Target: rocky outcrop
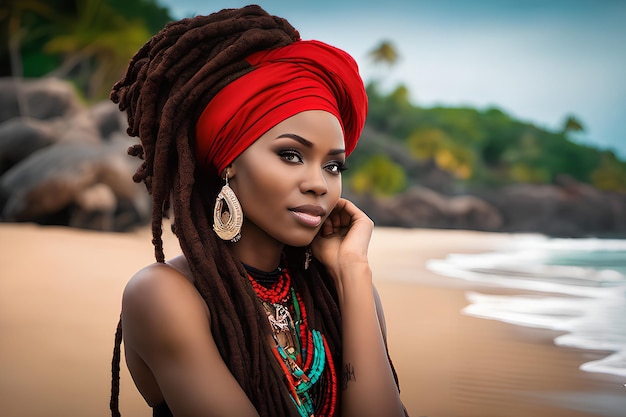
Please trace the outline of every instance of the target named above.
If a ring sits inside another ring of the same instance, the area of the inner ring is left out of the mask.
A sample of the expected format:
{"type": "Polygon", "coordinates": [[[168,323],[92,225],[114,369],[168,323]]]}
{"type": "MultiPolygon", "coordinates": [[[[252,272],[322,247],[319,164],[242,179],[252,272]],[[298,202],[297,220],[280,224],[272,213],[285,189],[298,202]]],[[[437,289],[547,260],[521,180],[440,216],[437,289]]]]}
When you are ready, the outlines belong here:
{"type": "Polygon", "coordinates": [[[483,198],[499,210],[503,219],[501,229],[513,232],[542,232],[549,235],[560,236],[626,236],[626,194],[601,191],[586,184],[562,178],[554,185],[531,185],[523,184],[505,187],[500,190],[481,193],[483,198]]]}
{"type": "Polygon", "coordinates": [[[481,199],[471,195],[447,196],[425,187],[413,187],[404,193],[392,197],[382,198],[374,198],[370,196],[349,196],[380,226],[407,227],[454,228],[482,230],[498,230],[502,225],[502,216],[496,207],[481,199]]]}
{"type": "MultiPolygon", "coordinates": [[[[132,176],[139,161],[126,155],[126,149],[134,143],[124,132],[125,121],[115,105],[107,101],[87,107],[78,100],[71,85],[55,79],[45,79],[17,82],[11,79],[0,79],[0,221],[31,221],[47,224],[59,224],[105,230],[125,230],[146,222],[150,215],[149,198],[143,187],[132,182],[132,176]]],[[[381,198],[368,195],[352,195],[348,189],[344,194],[358,205],[380,226],[449,228],[510,232],[537,232],[557,236],[626,236],[626,194],[604,192],[565,177],[550,185],[536,185],[522,184],[480,191],[457,190],[451,176],[430,163],[417,162],[389,138],[376,134],[365,129],[362,146],[365,151],[370,153],[383,151],[406,169],[411,184],[420,183],[397,196],[381,198]]]]}
{"type": "Polygon", "coordinates": [[[403,193],[392,197],[376,198],[370,196],[348,195],[354,201],[380,226],[452,228],[505,232],[530,232],[563,237],[582,237],[587,236],[626,237],[626,194],[602,191],[570,179],[561,179],[558,183],[551,185],[539,185],[519,184],[465,195],[449,196],[424,187],[414,187],[403,193]]]}
{"type": "Polygon", "coordinates": [[[56,78],[23,79],[15,78],[0,78],[0,122],[19,117],[29,117],[41,120],[58,118],[82,110],[82,105],[71,84],[56,78]]]}
{"type": "Polygon", "coordinates": [[[552,185],[521,184],[481,189],[472,188],[466,183],[459,182],[449,173],[439,168],[433,160],[418,161],[408,153],[405,145],[394,138],[366,126],[359,144],[359,151],[368,156],[383,153],[404,169],[409,187],[407,191],[395,196],[382,198],[378,196],[352,194],[349,189],[343,193],[355,202],[380,226],[454,228],[508,232],[535,232],[555,236],[580,237],[585,236],[626,237],[626,193],[603,191],[565,176],[558,177],[552,185]]]}
{"type": "Polygon", "coordinates": [[[47,79],[21,83],[20,100],[28,104],[29,116],[19,116],[21,109],[16,98],[10,96],[18,93],[17,84],[11,80],[0,80],[0,103],[6,104],[0,115],[0,135],[0,221],[30,221],[45,224],[60,224],[93,229],[121,231],[146,222],[150,213],[149,200],[143,187],[131,181],[139,161],[127,155],[125,150],[134,142],[121,132],[123,123],[121,114],[113,103],[105,102],[89,107],[81,105],[70,85],[59,80],[47,79]]]}

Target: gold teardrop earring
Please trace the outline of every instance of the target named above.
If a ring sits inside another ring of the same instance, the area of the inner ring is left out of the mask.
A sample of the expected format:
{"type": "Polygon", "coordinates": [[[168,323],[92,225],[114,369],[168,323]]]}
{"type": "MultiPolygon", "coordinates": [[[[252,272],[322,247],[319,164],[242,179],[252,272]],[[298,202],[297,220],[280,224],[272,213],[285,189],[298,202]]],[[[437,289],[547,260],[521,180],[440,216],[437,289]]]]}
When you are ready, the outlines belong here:
{"type": "Polygon", "coordinates": [[[213,229],[218,236],[223,240],[227,240],[234,243],[240,240],[241,236],[241,229],[243,222],[243,212],[240,204],[234,192],[230,187],[228,183],[229,177],[229,172],[227,168],[225,176],[225,184],[218,195],[214,206],[213,225],[213,229]],[[226,203],[226,209],[224,209],[224,203],[226,203]]]}

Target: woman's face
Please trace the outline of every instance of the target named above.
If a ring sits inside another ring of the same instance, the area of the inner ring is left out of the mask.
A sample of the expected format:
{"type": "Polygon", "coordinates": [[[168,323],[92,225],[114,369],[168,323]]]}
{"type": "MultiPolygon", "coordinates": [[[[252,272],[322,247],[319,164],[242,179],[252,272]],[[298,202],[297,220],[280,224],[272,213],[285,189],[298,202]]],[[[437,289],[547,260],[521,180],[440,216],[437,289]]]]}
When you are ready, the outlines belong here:
{"type": "Polygon", "coordinates": [[[259,239],[259,243],[268,238],[292,246],[306,246],[312,241],[324,221],[336,204],[341,194],[341,174],[345,160],[344,138],[340,123],[333,114],[323,111],[305,111],[283,121],[264,134],[236,159],[230,168],[230,185],[239,199],[245,216],[242,232],[242,239],[259,239]]]}

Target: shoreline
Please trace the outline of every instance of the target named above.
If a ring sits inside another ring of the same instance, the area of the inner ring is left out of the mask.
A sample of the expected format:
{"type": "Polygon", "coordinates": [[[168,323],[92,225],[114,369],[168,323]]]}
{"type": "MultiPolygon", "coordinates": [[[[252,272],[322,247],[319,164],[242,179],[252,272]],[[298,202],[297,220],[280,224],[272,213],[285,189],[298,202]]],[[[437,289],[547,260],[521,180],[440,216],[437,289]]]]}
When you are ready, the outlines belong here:
{"type": "MultiPolygon", "coordinates": [[[[584,350],[555,346],[553,342],[556,332],[525,327],[464,315],[460,312],[468,303],[464,292],[478,287],[462,280],[440,276],[425,268],[428,259],[440,259],[449,253],[485,252],[510,239],[514,235],[453,230],[375,228],[370,251],[371,265],[385,311],[390,353],[400,379],[403,401],[412,417],[517,416],[618,417],[626,407],[626,388],[622,379],[577,369],[583,363],[606,356],[606,352],[584,350]]],[[[110,367],[114,336],[124,284],[134,273],[154,260],[149,228],[123,234],[95,232],[58,227],[0,223],[0,329],[4,335],[0,350],[3,371],[0,375],[0,401],[6,414],[17,417],[68,415],[107,416],[110,388],[110,367]]],[[[136,390],[126,368],[122,362],[120,406],[123,415],[150,416],[151,411],[136,390]]],[[[167,258],[172,257],[179,251],[175,236],[164,226],[164,244],[167,258]]],[[[520,292],[493,287],[490,291],[520,292]]]]}
{"type": "Polygon", "coordinates": [[[614,352],[556,346],[553,340],[564,332],[522,326],[495,320],[466,315],[461,312],[469,303],[465,292],[478,291],[486,294],[519,295],[537,292],[480,284],[440,275],[424,266],[430,259],[443,259],[448,253],[484,253],[523,235],[449,230],[378,229],[378,233],[386,235],[379,240],[373,239],[372,252],[382,256],[373,256],[372,268],[377,272],[377,285],[384,307],[393,302],[393,310],[385,308],[391,354],[402,382],[408,380],[408,385],[413,392],[402,391],[404,403],[411,415],[463,417],[476,416],[619,417],[626,407],[626,379],[612,374],[587,372],[578,368],[584,363],[604,358],[614,352]],[[401,254],[407,268],[413,267],[415,274],[410,277],[396,275],[392,253],[401,254]],[[412,329],[419,329],[417,335],[411,335],[406,326],[407,316],[412,317],[412,329]],[[394,248],[384,246],[390,241],[394,242],[394,248]]]}

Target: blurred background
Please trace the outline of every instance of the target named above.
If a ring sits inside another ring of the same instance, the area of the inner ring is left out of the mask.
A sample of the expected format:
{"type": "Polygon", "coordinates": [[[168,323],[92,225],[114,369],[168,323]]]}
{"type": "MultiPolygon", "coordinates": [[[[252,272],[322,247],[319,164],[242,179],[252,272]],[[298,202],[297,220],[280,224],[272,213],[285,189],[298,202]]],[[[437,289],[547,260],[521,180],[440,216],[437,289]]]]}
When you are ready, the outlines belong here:
{"type": "MultiPolygon", "coordinates": [[[[262,4],[271,13],[287,17],[305,39],[321,39],[349,51],[358,61],[368,89],[370,108],[366,130],[345,174],[345,194],[358,202],[379,226],[462,228],[496,231],[538,231],[556,236],[617,235],[626,234],[626,140],[623,129],[626,112],[626,56],[622,51],[626,40],[624,1],[595,2],[586,0],[540,2],[474,1],[401,1],[291,2],[275,0],[262,4]]],[[[52,181],[55,158],[64,157],[66,171],[88,157],[85,143],[111,142],[103,151],[113,159],[124,123],[107,99],[112,84],[121,77],[129,59],[141,45],[170,20],[247,4],[243,1],[127,0],[4,0],[0,8],[1,25],[0,64],[2,110],[0,114],[0,203],[2,219],[122,230],[147,220],[146,203],[134,194],[137,189],[120,181],[134,167],[123,160],[105,168],[94,161],[80,174],[107,181],[85,180],[78,184],[47,187],[50,197],[41,188],[41,182],[52,181]],[[28,164],[27,157],[53,143],[82,148],[53,155],[38,155],[44,162],[28,164]],[[38,170],[35,182],[31,169],[38,170]]]]}
{"type": "MultiPolygon", "coordinates": [[[[409,388],[402,393],[412,415],[445,416],[619,416],[626,406],[623,384],[626,377],[626,82],[626,3],[622,0],[586,0],[518,1],[476,0],[299,1],[267,0],[259,3],[269,12],[288,19],[306,39],[318,39],[347,50],[358,62],[369,96],[369,113],[364,133],[344,175],[344,194],[355,202],[376,222],[382,240],[374,242],[374,257],[403,258],[393,266],[379,260],[380,275],[395,271],[397,277],[379,283],[381,294],[392,299],[390,337],[402,346],[397,365],[409,388]],[[523,335],[514,327],[488,327],[482,318],[525,326],[523,335]],[[409,294],[425,305],[417,308],[409,294]],[[506,350],[520,356],[504,358],[506,350]]],[[[125,119],[107,97],[113,84],[121,78],[132,55],[169,21],[250,3],[236,0],[0,0],[0,245],[0,298],[0,327],[8,332],[30,322],[33,340],[15,332],[12,344],[0,341],[1,365],[10,371],[0,383],[5,399],[17,400],[13,416],[40,415],[40,409],[26,407],[20,396],[37,389],[17,376],[26,374],[22,361],[10,368],[6,359],[40,337],[38,332],[60,322],[42,318],[40,309],[25,317],[22,302],[34,295],[27,281],[14,282],[10,277],[40,277],[42,268],[24,273],[25,263],[34,268],[39,258],[52,276],[76,283],[91,275],[100,255],[115,259],[115,284],[94,280],[83,291],[104,291],[112,311],[100,312],[99,327],[79,321],[72,330],[98,331],[95,341],[112,327],[124,281],[138,268],[151,260],[149,229],[151,207],[144,188],[131,180],[138,163],[125,152],[136,141],[125,134],[125,119]],[[82,277],[66,266],[77,258],[66,251],[97,248],[83,254],[82,277]],[[140,237],[148,250],[136,259],[120,250],[135,251],[140,237]],[[65,242],[66,253],[51,257],[51,242],[65,242]]],[[[96,358],[108,356],[106,333],[96,358]]],[[[74,361],[53,348],[47,356],[74,361]]],[[[135,392],[126,409],[142,401],[135,392]]],[[[59,402],[59,415],[69,414],[59,402]]],[[[86,403],[80,413],[95,406],[86,403]]]]}

